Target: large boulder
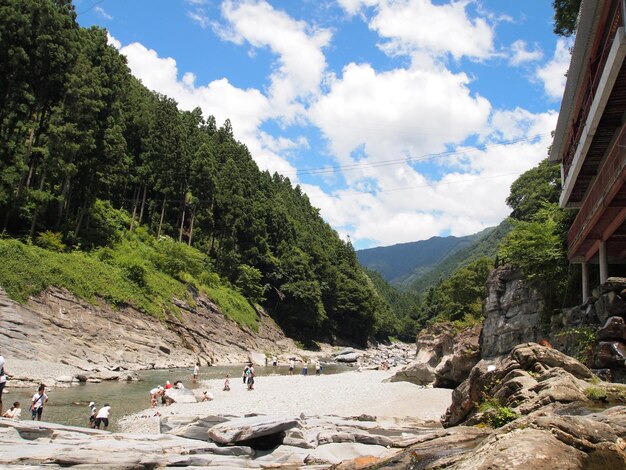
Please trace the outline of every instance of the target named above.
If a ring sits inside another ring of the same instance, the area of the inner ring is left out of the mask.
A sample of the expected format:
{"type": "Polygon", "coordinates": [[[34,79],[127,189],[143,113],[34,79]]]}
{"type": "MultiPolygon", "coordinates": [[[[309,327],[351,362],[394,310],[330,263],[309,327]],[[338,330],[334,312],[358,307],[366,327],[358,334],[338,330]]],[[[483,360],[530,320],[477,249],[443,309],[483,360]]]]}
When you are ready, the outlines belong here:
{"type": "Polygon", "coordinates": [[[477,413],[479,404],[490,398],[495,398],[503,405],[509,406],[519,413],[526,414],[554,402],[567,403],[574,401],[587,401],[586,390],[591,386],[588,382],[594,377],[590,370],[578,361],[556,350],[533,343],[517,345],[508,355],[492,360],[481,360],[472,370],[468,378],[452,392],[452,403],[442,418],[442,423],[445,427],[458,425],[477,413]]]}
{"type": "Polygon", "coordinates": [[[196,397],[191,389],[180,389],[172,388],[165,391],[165,397],[170,400],[174,403],[196,403],[197,401],[196,397]]]}
{"type": "Polygon", "coordinates": [[[208,436],[215,442],[223,444],[230,444],[247,441],[262,437],[281,433],[297,425],[298,421],[297,419],[278,416],[257,416],[235,419],[215,425],[208,430],[208,436]]]}
{"type": "Polygon", "coordinates": [[[354,363],[358,361],[358,357],[357,353],[351,352],[347,353],[336,356],[335,359],[337,362],[348,363],[354,363]]]}
{"type": "Polygon", "coordinates": [[[541,330],[541,313],[544,308],[544,302],[539,292],[535,289],[524,279],[521,271],[510,266],[503,266],[491,271],[487,281],[488,296],[484,307],[485,317],[480,344],[482,358],[489,358],[506,354],[512,350],[516,345],[527,342],[536,342],[545,336],[541,330]]]}
{"type": "Polygon", "coordinates": [[[457,332],[450,324],[440,323],[421,331],[417,338],[417,348],[416,359],[403,368],[391,377],[391,381],[405,381],[420,385],[432,384],[436,387],[453,388],[459,385],[469,374],[472,368],[480,359],[479,343],[480,325],[457,332]]]}

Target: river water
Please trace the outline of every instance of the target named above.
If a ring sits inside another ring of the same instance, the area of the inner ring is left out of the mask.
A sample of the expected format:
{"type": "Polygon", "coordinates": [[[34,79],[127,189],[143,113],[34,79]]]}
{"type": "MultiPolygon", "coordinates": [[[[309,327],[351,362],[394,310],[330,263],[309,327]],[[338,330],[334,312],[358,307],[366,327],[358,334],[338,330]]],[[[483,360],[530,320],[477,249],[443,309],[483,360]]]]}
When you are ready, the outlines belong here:
{"type": "MultiPolygon", "coordinates": [[[[171,383],[181,380],[186,388],[202,388],[201,384],[191,384],[193,368],[179,368],[177,369],[138,371],[141,381],[129,382],[108,381],[97,384],[83,383],[69,387],[58,387],[45,390],[50,399],[44,408],[42,420],[69,425],[87,426],[89,416],[88,403],[93,400],[98,408],[107,403],[112,406],[109,430],[118,431],[117,421],[125,415],[131,414],[150,407],[149,390],[158,385],[164,385],[168,379],[171,383]]],[[[231,386],[237,386],[241,379],[243,366],[215,366],[201,368],[198,380],[223,379],[229,373],[231,377],[231,386]]],[[[19,401],[22,409],[22,420],[30,419],[29,406],[36,389],[8,389],[4,390],[3,399],[4,408],[8,409],[15,401],[19,401]]],[[[273,375],[288,375],[288,366],[266,367],[255,367],[255,374],[262,381],[262,376],[273,375]]],[[[351,370],[349,366],[336,364],[323,364],[323,374],[334,374],[351,370]]],[[[309,364],[309,373],[314,373],[314,368],[309,364]]]]}

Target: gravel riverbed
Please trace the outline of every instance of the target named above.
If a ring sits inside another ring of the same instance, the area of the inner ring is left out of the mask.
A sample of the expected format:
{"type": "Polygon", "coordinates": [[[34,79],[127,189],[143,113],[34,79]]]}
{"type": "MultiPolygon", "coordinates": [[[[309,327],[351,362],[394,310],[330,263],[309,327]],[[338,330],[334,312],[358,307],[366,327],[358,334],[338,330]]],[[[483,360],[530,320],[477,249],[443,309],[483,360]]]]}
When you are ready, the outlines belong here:
{"type": "MultiPolygon", "coordinates": [[[[366,371],[317,376],[313,375],[273,376],[257,377],[253,391],[247,391],[240,376],[231,378],[231,391],[222,391],[223,380],[211,380],[201,383],[205,386],[196,390],[199,394],[204,388],[214,395],[214,400],[190,404],[176,404],[166,407],[149,408],[123,419],[119,425],[125,432],[140,433],[159,433],[159,420],[155,417],[156,411],[163,416],[180,415],[190,416],[217,415],[228,415],[243,416],[247,414],[256,414],[294,416],[320,416],[324,415],[353,416],[364,414],[374,415],[379,419],[402,421],[406,420],[428,422],[438,421],[451,402],[452,390],[444,389],[423,388],[407,382],[385,382],[395,371],[366,371]]],[[[146,389],[146,405],[149,405],[149,394],[146,389]]]]}

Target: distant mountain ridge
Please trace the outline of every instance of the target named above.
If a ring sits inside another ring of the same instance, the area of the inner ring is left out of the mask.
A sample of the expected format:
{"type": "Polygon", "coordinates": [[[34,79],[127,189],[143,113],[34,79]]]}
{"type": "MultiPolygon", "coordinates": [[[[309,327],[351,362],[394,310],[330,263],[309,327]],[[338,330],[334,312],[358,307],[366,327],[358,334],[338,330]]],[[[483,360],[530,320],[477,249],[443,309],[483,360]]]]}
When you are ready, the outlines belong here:
{"type": "Polygon", "coordinates": [[[356,251],[357,257],[362,265],[378,272],[389,283],[403,290],[420,293],[435,285],[441,279],[447,277],[457,269],[483,256],[495,258],[498,243],[510,231],[510,223],[506,220],[496,227],[491,227],[472,235],[461,237],[433,237],[427,240],[398,244],[386,247],[379,247],[356,251]]]}

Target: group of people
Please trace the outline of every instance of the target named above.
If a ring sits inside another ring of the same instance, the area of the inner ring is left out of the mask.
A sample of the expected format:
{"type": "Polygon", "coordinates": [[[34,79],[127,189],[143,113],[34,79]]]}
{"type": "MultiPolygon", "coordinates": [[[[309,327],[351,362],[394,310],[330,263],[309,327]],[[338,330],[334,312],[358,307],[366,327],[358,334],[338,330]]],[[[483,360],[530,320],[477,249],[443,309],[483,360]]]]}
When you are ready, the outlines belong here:
{"type": "Polygon", "coordinates": [[[96,406],[95,402],[91,401],[88,406],[90,415],[89,420],[89,426],[95,429],[99,429],[102,424],[104,430],[108,429],[109,421],[109,417],[111,410],[111,406],[107,403],[102,407],[98,410],[96,406]]]}
{"type": "Polygon", "coordinates": [[[169,405],[173,403],[173,399],[168,395],[168,390],[174,389],[181,390],[185,388],[183,383],[179,380],[174,382],[174,385],[167,380],[165,386],[159,385],[150,390],[149,394],[151,399],[151,407],[156,407],[158,399],[161,398],[161,402],[165,405],[169,405]]]}
{"type": "MultiPolygon", "coordinates": [[[[320,361],[316,359],[314,362],[315,375],[320,375],[322,371],[322,367],[320,361]]],[[[293,375],[293,372],[295,368],[295,359],[291,358],[289,361],[289,375],[293,375]]],[[[308,373],[308,361],[304,360],[303,362],[301,374],[306,376],[308,373]]]]}

